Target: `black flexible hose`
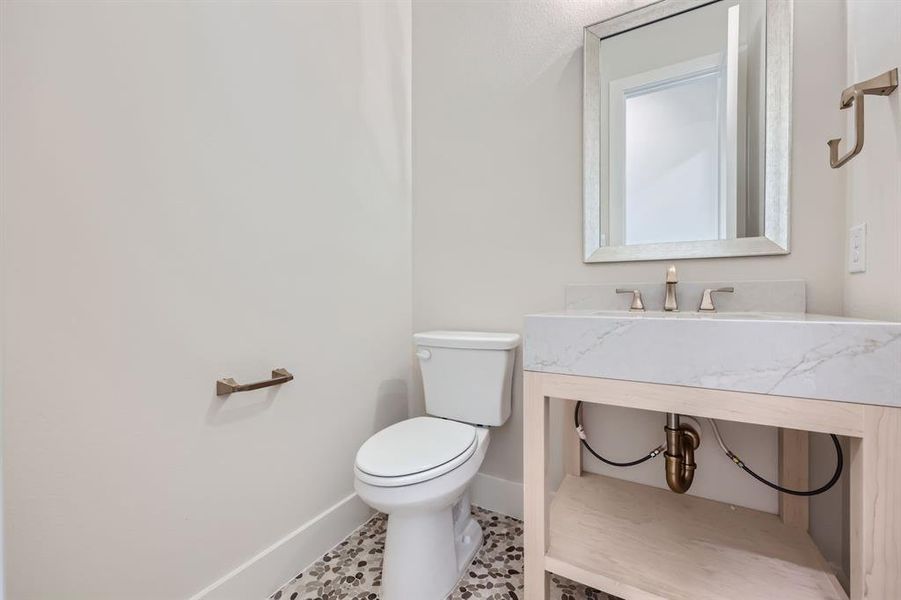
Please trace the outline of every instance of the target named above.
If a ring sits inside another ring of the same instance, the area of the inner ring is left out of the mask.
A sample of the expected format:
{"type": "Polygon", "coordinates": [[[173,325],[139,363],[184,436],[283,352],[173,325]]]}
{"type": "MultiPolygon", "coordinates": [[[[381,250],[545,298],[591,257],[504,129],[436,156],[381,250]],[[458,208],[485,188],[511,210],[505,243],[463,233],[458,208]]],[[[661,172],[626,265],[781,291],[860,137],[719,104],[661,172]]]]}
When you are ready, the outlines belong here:
{"type": "Polygon", "coordinates": [[[840,443],[836,435],[830,434],[832,440],[836,451],[836,469],[831,479],[824,485],[814,490],[806,491],[792,490],[773,483],[765,479],[753,471],[739,459],[739,457],[728,451],[728,456],[741,468],[750,475],[762,483],[777,491],[791,495],[807,497],[820,494],[832,488],[839,479],[843,469],[843,454],[840,443]]]}
{"type": "MultiPolygon", "coordinates": [[[[602,456],[593,449],[584,438],[580,438],[583,446],[597,459],[608,465],[616,467],[629,467],[638,465],[660,454],[657,449],[653,450],[645,456],[637,460],[626,462],[618,462],[607,459],[602,456]]],[[[574,423],[577,430],[581,427],[579,416],[582,402],[578,401],[575,408],[574,415],[574,423]]]]}
{"type": "MultiPolygon", "coordinates": [[[[830,480],[825,484],[817,489],[805,491],[789,489],[769,481],[756,473],[749,467],[735,454],[727,450],[728,457],[738,466],[755,479],[773,489],[786,494],[805,497],[815,496],[825,492],[832,488],[839,479],[843,470],[843,452],[839,440],[835,434],[830,434],[836,451],[836,468],[830,480]]],[[[580,436],[581,445],[587,449],[595,458],[608,465],[616,467],[629,467],[641,464],[655,457],[660,453],[658,449],[653,450],[643,457],[636,460],[625,462],[612,461],[602,456],[592,448],[584,438],[580,436]]],[[[574,412],[574,424],[576,429],[581,432],[580,413],[582,402],[578,400],[574,412]]]]}

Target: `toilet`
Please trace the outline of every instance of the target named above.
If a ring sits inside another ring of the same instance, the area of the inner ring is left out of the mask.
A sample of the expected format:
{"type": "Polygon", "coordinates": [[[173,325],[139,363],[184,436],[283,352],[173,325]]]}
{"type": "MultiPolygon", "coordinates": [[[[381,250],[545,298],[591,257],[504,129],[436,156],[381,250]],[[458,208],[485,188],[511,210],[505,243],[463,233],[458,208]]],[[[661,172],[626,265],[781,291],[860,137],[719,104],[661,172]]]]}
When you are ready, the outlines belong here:
{"type": "Polygon", "coordinates": [[[482,533],[480,525],[471,517],[469,487],[483,460],[490,440],[489,428],[503,425],[510,416],[515,351],[520,342],[518,334],[453,331],[433,331],[415,334],[416,353],[421,369],[427,415],[404,420],[374,434],[359,448],[354,465],[356,493],[368,505],[388,515],[380,598],[384,600],[443,600],[453,589],[481,545],[482,533]]]}

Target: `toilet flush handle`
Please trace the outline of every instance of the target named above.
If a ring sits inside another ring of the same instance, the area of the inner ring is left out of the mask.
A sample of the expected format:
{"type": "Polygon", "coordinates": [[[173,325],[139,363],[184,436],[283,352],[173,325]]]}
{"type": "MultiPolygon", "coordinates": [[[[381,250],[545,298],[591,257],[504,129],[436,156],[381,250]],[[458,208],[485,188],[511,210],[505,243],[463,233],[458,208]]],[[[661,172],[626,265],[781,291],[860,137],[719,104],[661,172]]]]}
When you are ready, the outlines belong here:
{"type": "Polygon", "coordinates": [[[421,349],[416,352],[416,356],[421,360],[429,360],[431,357],[431,352],[427,349],[421,349]]]}

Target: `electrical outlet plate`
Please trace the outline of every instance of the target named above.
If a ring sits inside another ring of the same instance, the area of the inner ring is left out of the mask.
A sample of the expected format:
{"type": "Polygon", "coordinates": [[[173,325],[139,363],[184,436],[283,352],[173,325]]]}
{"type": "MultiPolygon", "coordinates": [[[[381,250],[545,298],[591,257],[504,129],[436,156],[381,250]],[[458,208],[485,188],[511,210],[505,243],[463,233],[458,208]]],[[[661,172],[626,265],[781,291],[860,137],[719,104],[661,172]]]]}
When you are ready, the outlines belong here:
{"type": "Polygon", "coordinates": [[[849,229],[848,269],[850,273],[858,273],[866,271],[866,222],[852,227],[849,229]]]}

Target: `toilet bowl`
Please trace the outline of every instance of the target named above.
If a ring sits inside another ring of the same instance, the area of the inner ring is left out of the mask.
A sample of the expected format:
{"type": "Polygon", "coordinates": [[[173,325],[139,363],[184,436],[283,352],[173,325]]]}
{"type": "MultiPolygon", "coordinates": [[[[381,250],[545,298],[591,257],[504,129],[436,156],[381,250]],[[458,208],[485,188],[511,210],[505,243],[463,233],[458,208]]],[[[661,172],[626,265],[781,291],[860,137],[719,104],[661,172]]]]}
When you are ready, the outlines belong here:
{"type": "Polygon", "coordinates": [[[514,357],[520,338],[515,334],[440,331],[416,334],[417,353],[422,371],[427,416],[406,419],[374,434],[359,449],[354,465],[355,489],[360,498],[370,506],[388,515],[380,597],[384,600],[443,600],[453,589],[481,545],[482,530],[471,514],[469,487],[484,459],[490,440],[489,426],[500,426],[509,418],[514,357]]]}
{"type": "MultiPolygon", "coordinates": [[[[415,427],[434,430],[426,421],[450,423],[472,428],[473,440],[471,445],[461,449],[458,455],[440,464],[436,464],[417,473],[381,476],[362,470],[359,459],[355,467],[355,489],[360,498],[370,506],[388,515],[387,534],[383,562],[381,597],[385,600],[408,598],[443,599],[450,593],[480,546],[482,539],[482,530],[470,514],[468,488],[484,458],[490,439],[487,429],[429,417],[420,417],[402,422],[378,433],[397,437],[393,440],[377,440],[403,446],[405,435],[415,427]],[[405,431],[391,431],[399,426],[405,426],[405,431]],[[416,480],[410,484],[404,480],[416,480]]],[[[369,471],[386,471],[374,467],[375,463],[370,462],[369,471]]]]}

